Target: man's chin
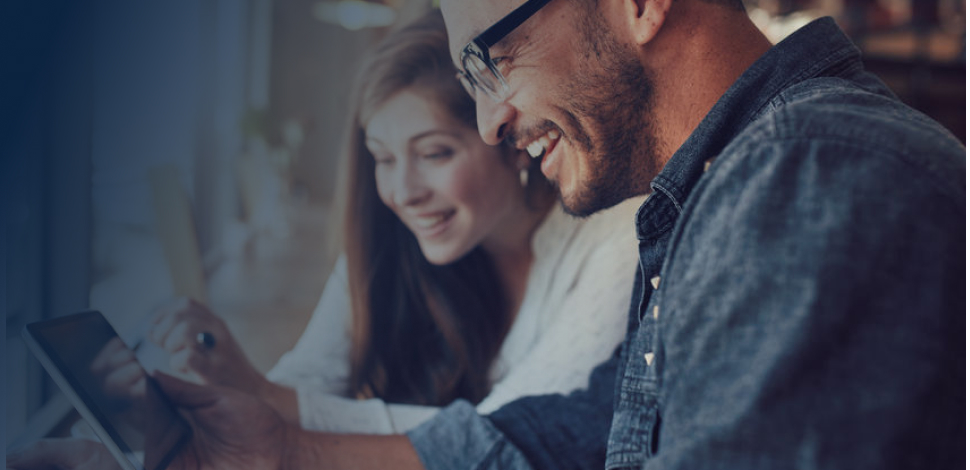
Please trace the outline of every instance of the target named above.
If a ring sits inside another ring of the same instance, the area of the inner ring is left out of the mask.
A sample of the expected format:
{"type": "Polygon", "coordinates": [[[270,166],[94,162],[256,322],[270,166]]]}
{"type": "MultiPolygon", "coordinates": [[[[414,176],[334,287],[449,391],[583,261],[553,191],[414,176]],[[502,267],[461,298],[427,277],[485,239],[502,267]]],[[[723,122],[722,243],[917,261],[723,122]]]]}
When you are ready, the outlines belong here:
{"type": "Polygon", "coordinates": [[[560,191],[560,199],[563,210],[568,214],[575,217],[584,218],[606,209],[610,208],[622,202],[631,197],[638,195],[636,191],[623,192],[619,186],[606,186],[595,189],[587,188],[568,192],[560,191]]]}
{"type": "Polygon", "coordinates": [[[574,217],[583,218],[587,217],[599,211],[616,204],[603,205],[587,194],[572,194],[570,195],[561,195],[560,199],[563,210],[568,214],[574,217]]]}

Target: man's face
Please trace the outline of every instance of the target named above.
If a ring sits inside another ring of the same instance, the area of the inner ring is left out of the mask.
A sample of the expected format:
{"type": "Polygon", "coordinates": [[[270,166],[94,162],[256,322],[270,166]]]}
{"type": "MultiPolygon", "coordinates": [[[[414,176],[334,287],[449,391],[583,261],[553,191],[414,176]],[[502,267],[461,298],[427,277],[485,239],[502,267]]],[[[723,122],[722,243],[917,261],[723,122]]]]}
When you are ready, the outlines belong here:
{"type": "MultiPolygon", "coordinates": [[[[649,179],[659,170],[655,154],[653,128],[646,119],[650,108],[652,84],[632,45],[623,44],[611,33],[598,11],[571,1],[553,0],[491,49],[490,53],[510,86],[510,95],[500,104],[479,92],[477,97],[479,130],[487,143],[495,144],[505,139],[541,158],[543,173],[559,187],[564,207],[572,214],[583,216],[611,206],[625,199],[649,191],[649,179]]],[[[459,51],[476,35],[519,5],[519,0],[488,2],[469,0],[442,0],[442,10],[448,27],[450,45],[455,61],[459,64],[459,51]]]]}

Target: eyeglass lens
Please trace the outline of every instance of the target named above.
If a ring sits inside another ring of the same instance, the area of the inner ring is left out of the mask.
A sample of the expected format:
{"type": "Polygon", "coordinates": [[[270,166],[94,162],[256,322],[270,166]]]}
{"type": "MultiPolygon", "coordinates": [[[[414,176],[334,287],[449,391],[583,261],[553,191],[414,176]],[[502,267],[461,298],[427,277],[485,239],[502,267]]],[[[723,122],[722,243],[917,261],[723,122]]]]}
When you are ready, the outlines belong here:
{"type": "Polygon", "coordinates": [[[492,69],[477,55],[471,54],[465,57],[464,65],[470,77],[465,77],[472,79],[470,85],[474,88],[479,88],[492,98],[498,98],[500,89],[502,88],[500,80],[492,69]]]}

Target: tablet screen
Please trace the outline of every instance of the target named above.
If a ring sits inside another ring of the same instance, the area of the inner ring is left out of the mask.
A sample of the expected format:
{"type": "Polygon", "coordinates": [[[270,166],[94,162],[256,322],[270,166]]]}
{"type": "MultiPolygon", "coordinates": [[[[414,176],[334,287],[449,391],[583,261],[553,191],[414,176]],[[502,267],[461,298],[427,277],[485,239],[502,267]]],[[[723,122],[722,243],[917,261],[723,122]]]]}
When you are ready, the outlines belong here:
{"type": "Polygon", "coordinates": [[[172,404],[135,359],[134,353],[122,342],[110,325],[99,312],[90,311],[48,321],[27,325],[25,332],[40,350],[38,356],[46,355],[48,361],[41,360],[54,377],[59,373],[64,383],[59,383],[69,397],[84,415],[81,407],[87,408],[92,427],[100,427],[117,449],[131,465],[138,469],[156,470],[165,468],[175,452],[189,437],[191,429],[172,404]]]}

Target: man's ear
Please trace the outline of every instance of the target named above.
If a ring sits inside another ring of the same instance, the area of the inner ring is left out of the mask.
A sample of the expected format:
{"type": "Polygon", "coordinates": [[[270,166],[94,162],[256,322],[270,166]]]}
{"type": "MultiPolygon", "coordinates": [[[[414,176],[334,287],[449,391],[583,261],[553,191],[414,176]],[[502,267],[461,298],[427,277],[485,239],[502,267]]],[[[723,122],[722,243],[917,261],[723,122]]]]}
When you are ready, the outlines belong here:
{"type": "Polygon", "coordinates": [[[638,45],[643,45],[651,41],[660,29],[665,21],[673,0],[621,0],[623,7],[623,12],[634,39],[638,45]]]}

